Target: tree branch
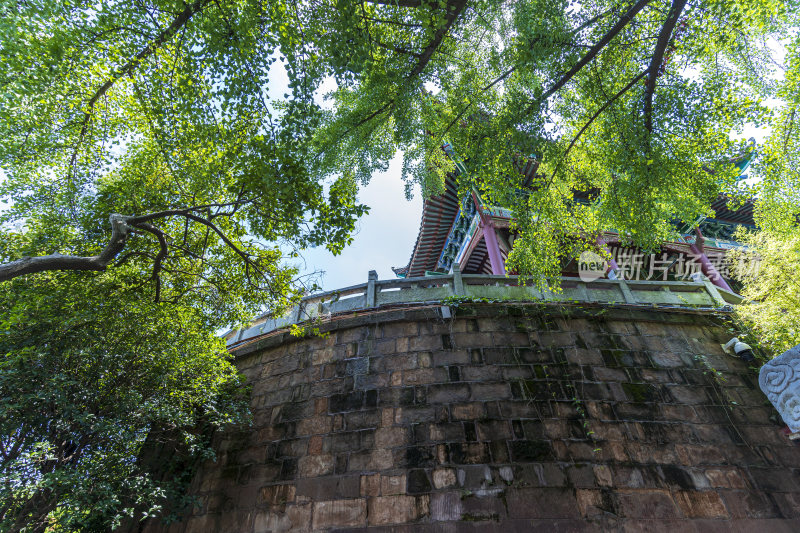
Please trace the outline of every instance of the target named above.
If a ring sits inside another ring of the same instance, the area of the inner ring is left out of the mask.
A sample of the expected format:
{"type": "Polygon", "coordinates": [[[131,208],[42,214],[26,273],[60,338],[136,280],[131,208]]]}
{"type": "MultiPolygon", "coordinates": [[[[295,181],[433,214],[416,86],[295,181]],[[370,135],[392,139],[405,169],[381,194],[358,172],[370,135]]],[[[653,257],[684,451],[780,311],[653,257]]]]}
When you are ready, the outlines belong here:
{"type": "Polygon", "coordinates": [[[438,29],[434,37],[425,49],[420,55],[419,60],[415,68],[407,76],[408,80],[414,78],[423,72],[442,40],[463,10],[468,0],[456,0],[447,5],[448,13],[446,17],[446,21],[444,25],[438,29]]]}
{"type": "Polygon", "coordinates": [[[648,70],[649,76],[645,87],[644,100],[644,116],[645,126],[648,132],[652,132],[653,125],[652,114],[653,99],[656,85],[656,80],[661,73],[661,67],[666,49],[671,37],[679,16],[686,4],[686,0],[674,0],[672,4],[666,20],[661,29],[648,70]]]}
{"type": "Polygon", "coordinates": [[[110,220],[112,227],[112,235],[110,241],[99,255],[89,257],[75,256],[68,256],[56,253],[45,256],[33,257],[27,257],[4,264],[0,264],[0,283],[24,275],[53,270],[103,271],[112,260],[124,249],[130,230],[128,222],[132,218],[117,214],[112,214],[110,220]]]}
{"type": "Polygon", "coordinates": [[[523,111],[522,115],[526,115],[537,109],[539,105],[560,89],[598,54],[617,34],[621,32],[639,11],[640,11],[653,0],[638,0],[617,22],[577,63],[543,94],[533,102],[523,111]]]}
{"type": "Polygon", "coordinates": [[[160,272],[162,269],[162,264],[168,253],[168,249],[166,235],[162,230],[146,222],[142,222],[134,225],[134,227],[142,229],[155,235],[159,242],[160,248],[158,255],[155,258],[153,262],[153,271],[151,277],[156,283],[156,288],[155,301],[160,302],[161,286],[160,272]]]}
{"type": "Polygon", "coordinates": [[[381,5],[410,8],[417,8],[423,6],[423,0],[366,0],[367,3],[381,5]]]}
{"type": "Polygon", "coordinates": [[[557,164],[549,181],[550,183],[554,179],[559,169],[561,164],[566,158],[571,149],[582,135],[599,115],[617,99],[631,88],[646,75],[649,71],[645,70],[633,79],[624,87],[608,100],[592,115],[588,121],[578,132],[573,139],[557,164]]]}
{"type": "MultiPolygon", "coordinates": [[[[261,276],[267,278],[250,258],[250,256],[229,239],[225,233],[209,219],[194,214],[195,211],[207,209],[212,206],[216,207],[241,204],[243,200],[226,204],[212,204],[181,209],[166,210],[139,216],[125,216],[117,214],[111,214],[112,235],[109,243],[97,256],[70,256],[57,253],[36,257],[27,257],[4,264],[0,264],[0,283],[20,276],[54,270],[103,271],[123,251],[132,228],[141,229],[150,232],[158,238],[161,250],[154,260],[153,279],[157,280],[163,260],[166,256],[166,235],[159,229],[147,222],[177,215],[204,225],[216,233],[220,239],[249,265],[253,264],[261,276]]],[[[225,213],[220,216],[233,214],[225,213]]]]}
{"type": "Polygon", "coordinates": [[[136,55],[132,60],[116,71],[112,73],[110,78],[99,88],[88,101],[79,137],[71,163],[74,166],[80,144],[85,136],[92,118],[94,106],[99,99],[108,92],[119,79],[132,73],[140,63],[150,56],[163,44],[177,33],[191,18],[195,14],[203,9],[210,0],[196,0],[194,3],[187,5],[183,12],[178,14],[169,27],[164,30],[149,44],[136,55]]]}
{"type": "MultiPolygon", "coordinates": [[[[448,12],[445,25],[439,28],[431,41],[421,53],[417,55],[418,61],[415,67],[405,78],[409,80],[421,74],[427,65],[446,34],[466,6],[467,0],[456,0],[447,6],[448,12]]],[[[340,137],[344,137],[351,132],[381,114],[394,105],[394,97],[382,106],[354,124],[346,130],[340,137]]],[[[377,3],[389,5],[395,5],[395,0],[387,0],[381,1],[379,0],[371,3],[377,3]]],[[[414,2],[409,2],[405,7],[418,7],[422,4],[418,0],[414,2]]],[[[400,0],[400,5],[403,6],[403,0],[400,0]]]]}

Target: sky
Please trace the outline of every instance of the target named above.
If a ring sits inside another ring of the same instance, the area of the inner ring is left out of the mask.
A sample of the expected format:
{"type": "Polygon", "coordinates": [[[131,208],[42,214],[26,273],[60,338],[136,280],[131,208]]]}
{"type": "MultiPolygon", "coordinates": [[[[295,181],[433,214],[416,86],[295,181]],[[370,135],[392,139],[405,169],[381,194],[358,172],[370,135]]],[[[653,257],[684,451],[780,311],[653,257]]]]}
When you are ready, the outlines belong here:
{"type": "Polygon", "coordinates": [[[306,264],[298,263],[304,273],[322,271],[321,284],[324,290],[332,290],[367,282],[369,270],[376,270],[379,279],[392,279],[396,277],[390,268],[405,266],[408,262],[414,247],[421,219],[422,199],[418,190],[411,201],[406,200],[403,181],[401,177],[402,157],[398,155],[392,161],[387,171],[373,175],[369,184],[359,192],[359,200],[370,207],[370,212],[359,220],[354,241],[338,256],[334,256],[322,247],[301,252],[306,264]]]}
{"type": "MultiPolygon", "coordinates": [[[[353,242],[340,255],[335,256],[322,247],[301,252],[302,262],[288,262],[299,267],[301,275],[319,273],[318,283],[325,292],[367,282],[369,270],[375,270],[380,280],[397,278],[390,268],[406,266],[413,250],[420,224],[422,209],[422,199],[418,186],[411,202],[405,199],[405,184],[401,177],[402,163],[402,154],[398,153],[391,163],[387,171],[374,174],[368,185],[360,190],[358,197],[360,202],[371,207],[370,212],[359,220],[353,242]]],[[[267,92],[269,99],[280,100],[288,91],[288,78],[282,62],[278,61],[272,64],[267,92]]],[[[323,108],[332,105],[322,97],[336,88],[334,79],[326,79],[317,92],[317,101],[323,108]]]]}

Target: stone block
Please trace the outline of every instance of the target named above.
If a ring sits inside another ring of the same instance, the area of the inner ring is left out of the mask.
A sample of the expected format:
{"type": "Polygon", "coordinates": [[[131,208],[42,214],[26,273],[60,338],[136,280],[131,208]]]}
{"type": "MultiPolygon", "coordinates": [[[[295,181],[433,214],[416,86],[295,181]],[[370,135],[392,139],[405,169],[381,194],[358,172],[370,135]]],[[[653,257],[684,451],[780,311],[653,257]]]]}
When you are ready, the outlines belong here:
{"type": "Polygon", "coordinates": [[[506,420],[495,420],[493,421],[481,421],[477,422],[477,436],[480,441],[488,441],[502,439],[510,439],[512,436],[510,425],[506,420]]]}
{"type": "Polygon", "coordinates": [[[280,442],[277,447],[277,457],[298,457],[304,455],[308,444],[308,438],[298,438],[294,439],[287,439],[280,442]]]}
{"type": "Polygon", "coordinates": [[[356,410],[362,408],[364,401],[364,391],[354,391],[349,393],[339,394],[332,395],[329,400],[329,411],[332,413],[337,413],[356,410]]]}
{"type": "Polygon", "coordinates": [[[298,460],[298,475],[301,477],[315,477],[333,473],[334,461],[332,455],[328,454],[322,455],[310,455],[302,457],[298,460]]]}
{"type": "Polygon", "coordinates": [[[498,366],[461,366],[460,369],[462,381],[472,381],[487,382],[502,380],[502,368],[498,366]]]}
{"type": "Polygon", "coordinates": [[[392,448],[405,445],[407,441],[407,429],[404,427],[383,427],[385,428],[380,428],[375,431],[374,439],[375,447],[378,448],[392,448]]]}
{"type": "Polygon", "coordinates": [[[572,437],[572,427],[569,421],[556,419],[547,419],[542,422],[544,436],[550,439],[564,439],[572,437]]]}
{"type": "Polygon", "coordinates": [[[352,451],[356,451],[365,447],[362,443],[366,432],[356,431],[352,431],[350,432],[339,432],[329,435],[326,439],[325,447],[327,451],[335,453],[352,451]]]}
{"type": "Polygon", "coordinates": [[[369,525],[376,525],[403,524],[415,521],[421,516],[428,514],[428,501],[427,497],[418,497],[403,495],[397,495],[393,496],[385,496],[369,499],[369,525]]]}
{"type": "Polygon", "coordinates": [[[577,501],[572,490],[564,488],[509,488],[506,493],[509,517],[522,519],[539,518],[561,519],[566,518],[579,518],[580,512],[577,501]]]}
{"type": "Polygon", "coordinates": [[[420,335],[409,338],[409,345],[408,347],[409,351],[425,351],[442,350],[443,346],[442,335],[420,335]]]}
{"type": "Polygon", "coordinates": [[[456,485],[456,477],[455,470],[451,468],[439,468],[432,471],[433,486],[437,489],[441,489],[450,487],[456,485]]]}
{"type": "Polygon", "coordinates": [[[416,322],[389,322],[391,323],[386,323],[379,326],[379,334],[380,338],[409,337],[418,335],[419,331],[419,324],[416,322]]]}
{"type": "Polygon", "coordinates": [[[773,493],[769,495],[779,508],[782,515],[787,518],[800,518],[800,494],[796,493],[773,493]]]}
{"type": "Polygon", "coordinates": [[[670,421],[688,423],[699,421],[696,413],[693,407],[688,405],[663,404],[659,406],[660,414],[659,418],[660,418],[666,421],[670,421]]]}
{"type": "Polygon", "coordinates": [[[547,463],[519,464],[513,466],[514,477],[520,485],[538,487],[549,487],[553,488],[566,486],[566,477],[562,468],[559,464],[546,462],[547,463]]]}
{"type": "Polygon", "coordinates": [[[577,488],[595,488],[595,478],[592,466],[585,463],[572,464],[566,468],[567,477],[571,485],[577,488]]]}
{"type": "Polygon", "coordinates": [[[461,520],[471,522],[492,521],[496,522],[504,520],[507,516],[507,512],[504,504],[502,500],[503,492],[503,488],[491,488],[476,490],[471,494],[463,496],[461,504],[462,508],[461,520]]]}
{"type": "Polygon", "coordinates": [[[605,487],[609,487],[613,485],[613,475],[612,471],[610,467],[606,465],[594,465],[592,468],[596,483],[600,486],[605,487]]]}
{"type": "Polygon", "coordinates": [[[731,517],[737,519],[748,518],[761,519],[782,517],[781,511],[774,501],[766,496],[765,494],[753,491],[721,491],[720,494],[731,517]]]}
{"type": "Polygon", "coordinates": [[[272,513],[283,513],[287,503],[291,503],[295,500],[296,490],[296,486],[289,484],[280,484],[262,487],[259,491],[256,504],[266,506],[272,513]]]}
{"type": "Polygon", "coordinates": [[[450,350],[444,351],[440,350],[432,353],[432,360],[433,366],[465,365],[470,363],[471,359],[468,351],[464,349],[460,350],[450,350]]]}
{"type": "Polygon", "coordinates": [[[475,442],[471,443],[452,443],[447,445],[449,463],[457,464],[480,464],[489,462],[489,457],[490,459],[488,444],[480,442],[475,442]]]}
{"type": "Polygon", "coordinates": [[[406,477],[405,473],[400,475],[381,475],[381,495],[386,496],[402,494],[405,494],[406,488],[406,477]]]}
{"type": "Polygon", "coordinates": [[[732,467],[728,468],[716,468],[706,469],[704,473],[709,482],[709,485],[714,488],[737,489],[744,489],[748,488],[747,484],[738,468],[732,467]]]}
{"type": "Polygon", "coordinates": [[[353,412],[344,413],[344,428],[349,431],[356,431],[366,429],[373,429],[378,427],[381,422],[381,411],[378,409],[373,409],[369,410],[364,410],[353,412]]]}
{"type": "Polygon", "coordinates": [[[395,409],[395,423],[403,425],[437,421],[437,409],[433,406],[419,407],[413,406],[415,407],[406,407],[395,409]]]}
{"type": "Polygon", "coordinates": [[[627,435],[625,424],[622,423],[606,422],[591,420],[589,423],[589,429],[594,432],[594,439],[602,441],[609,441],[607,440],[620,441],[625,440],[627,435]]]}
{"type": "Polygon", "coordinates": [[[495,346],[526,346],[530,345],[531,341],[527,333],[519,332],[514,332],[494,331],[492,334],[492,339],[495,346]]]}
{"type": "Polygon", "coordinates": [[[508,441],[504,440],[494,440],[489,443],[491,462],[495,464],[510,463],[510,456],[508,448],[508,441]]]}
{"type": "Polygon", "coordinates": [[[410,469],[407,474],[407,480],[406,493],[411,494],[416,494],[427,493],[431,491],[431,484],[429,479],[427,470],[423,469],[410,469]]]}
{"type": "Polygon", "coordinates": [[[313,435],[326,434],[330,432],[332,427],[332,417],[325,415],[321,415],[299,420],[296,425],[296,434],[299,436],[313,435]]]}
{"type": "Polygon", "coordinates": [[[431,519],[437,522],[444,522],[460,520],[463,514],[461,495],[457,492],[443,492],[441,493],[435,493],[430,495],[430,513],[431,519]]]}
{"type": "Polygon", "coordinates": [[[471,391],[470,399],[476,401],[483,401],[501,399],[509,399],[511,396],[511,392],[509,384],[505,382],[473,383],[470,385],[471,391]]]}
{"type": "Polygon", "coordinates": [[[710,518],[715,519],[728,518],[728,512],[719,495],[714,491],[679,491],[674,493],[674,497],[684,515],[690,518],[710,518]]]}
{"type": "Polygon", "coordinates": [[[308,440],[308,455],[318,455],[322,453],[324,446],[324,442],[322,439],[322,435],[315,435],[308,440]]]}
{"type": "Polygon", "coordinates": [[[600,366],[604,364],[603,358],[600,352],[596,350],[569,347],[565,349],[565,355],[566,359],[570,364],[579,365],[597,365],[598,368],[604,368],[600,366]]]}
{"type": "Polygon", "coordinates": [[[453,334],[453,343],[455,348],[470,348],[491,347],[495,345],[490,332],[459,332],[453,334]]]}
{"type": "Polygon", "coordinates": [[[441,403],[446,404],[450,404],[467,400],[470,398],[470,386],[464,383],[452,384],[447,384],[433,385],[428,388],[427,395],[428,403],[435,404],[441,403]]]}
{"type": "Polygon", "coordinates": [[[639,490],[618,490],[616,494],[621,515],[628,518],[666,519],[677,518],[681,516],[678,509],[675,505],[669,492],[664,490],[643,489],[639,490]]]}
{"type": "Polygon", "coordinates": [[[754,482],[756,487],[765,491],[782,492],[800,492],[798,484],[800,478],[799,474],[783,468],[764,468],[750,467],[749,471],[751,478],[754,482]]]}
{"type": "Polygon", "coordinates": [[[459,404],[451,405],[450,408],[451,416],[453,420],[475,420],[483,418],[485,415],[485,404],[481,402],[474,402],[472,403],[459,404]]]}
{"type": "Polygon", "coordinates": [[[439,368],[419,368],[415,370],[407,370],[403,372],[403,383],[406,385],[426,385],[436,383],[446,383],[448,380],[448,375],[445,369],[439,368]]]}
{"type": "Polygon", "coordinates": [[[312,363],[314,366],[321,365],[328,363],[334,360],[335,352],[334,347],[325,347],[312,351],[312,363]]]}
{"type": "Polygon", "coordinates": [[[386,470],[393,467],[393,455],[391,451],[386,449],[377,449],[372,452],[367,468],[371,470],[386,470]]]}
{"type": "Polygon", "coordinates": [[[465,436],[464,424],[459,422],[452,423],[428,424],[429,432],[428,436],[430,441],[438,442],[443,441],[464,441],[466,437],[465,436]]]}
{"type": "Polygon", "coordinates": [[[628,380],[628,374],[623,369],[613,368],[602,366],[602,360],[598,365],[592,368],[593,377],[598,381],[611,382],[623,382],[628,380]]]}
{"type": "Polygon", "coordinates": [[[357,476],[321,476],[313,478],[301,478],[296,481],[296,493],[298,500],[302,497],[309,500],[317,501],[358,497],[360,494],[360,478],[357,476]]]}
{"type": "Polygon", "coordinates": [[[380,495],[380,474],[373,474],[369,475],[360,475],[360,492],[361,496],[371,497],[380,495]]]}
{"type": "Polygon", "coordinates": [[[656,352],[650,354],[650,359],[655,367],[660,368],[677,368],[685,366],[683,359],[677,354],[670,352],[656,352]]]}
{"type": "Polygon", "coordinates": [[[354,527],[366,525],[367,505],[365,499],[362,498],[358,499],[336,500],[315,502],[313,508],[313,529],[323,529],[335,527],[354,527]]]}
{"type": "MultiPolygon", "coordinates": [[[[538,347],[533,347],[529,348],[516,348],[516,355],[520,362],[525,363],[547,364],[553,362],[553,354],[549,349],[545,349],[538,347]]],[[[508,354],[504,357],[502,362],[507,363],[515,360],[512,355],[507,348],[503,353],[508,354]]]]}
{"type": "Polygon", "coordinates": [[[710,399],[703,387],[693,386],[671,385],[667,385],[666,388],[674,403],[685,405],[705,404],[710,403],[710,399]]]}
{"type": "Polygon", "coordinates": [[[356,375],[354,379],[356,389],[366,390],[370,392],[375,392],[379,389],[385,388],[390,382],[390,373],[382,373],[380,374],[366,374],[356,375]]]}
{"type": "Polygon", "coordinates": [[[575,495],[581,516],[589,519],[602,517],[611,514],[616,514],[613,496],[611,491],[607,490],[577,489],[575,495]]]}

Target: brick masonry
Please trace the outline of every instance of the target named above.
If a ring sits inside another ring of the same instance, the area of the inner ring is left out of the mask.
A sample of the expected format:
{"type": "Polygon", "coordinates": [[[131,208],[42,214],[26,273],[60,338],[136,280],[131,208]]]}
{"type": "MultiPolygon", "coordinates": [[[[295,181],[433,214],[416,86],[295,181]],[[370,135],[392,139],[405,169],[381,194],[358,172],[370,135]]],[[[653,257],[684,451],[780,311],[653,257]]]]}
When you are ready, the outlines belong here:
{"type": "Polygon", "coordinates": [[[450,319],[442,319],[438,306],[358,313],[322,325],[327,337],[299,339],[280,333],[236,349],[237,364],[252,384],[253,427],[217,438],[218,460],[203,465],[190,489],[200,505],[171,527],[152,520],[144,530],[151,532],[391,531],[396,532],[483,531],[799,531],[800,523],[800,450],[779,433],[773,411],[757,386],[757,373],[724,353],[719,345],[731,336],[715,318],[686,312],[619,309],[590,309],[504,304],[461,304],[450,319]]]}

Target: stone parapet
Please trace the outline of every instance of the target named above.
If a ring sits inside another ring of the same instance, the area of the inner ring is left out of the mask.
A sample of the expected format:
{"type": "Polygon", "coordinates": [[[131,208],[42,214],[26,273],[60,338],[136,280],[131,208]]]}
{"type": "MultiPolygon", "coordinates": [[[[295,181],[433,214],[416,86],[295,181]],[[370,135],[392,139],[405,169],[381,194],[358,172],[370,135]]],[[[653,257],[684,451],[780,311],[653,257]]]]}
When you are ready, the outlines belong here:
{"type": "Polygon", "coordinates": [[[230,348],[252,339],[292,325],[312,321],[324,321],[338,315],[358,311],[435,302],[451,299],[466,301],[486,300],[552,303],[599,303],[609,305],[622,304],[633,307],[658,307],[713,310],[730,309],[730,304],[741,303],[740,296],[715,286],[710,281],[646,281],[599,279],[591,281],[565,277],[558,281],[560,292],[539,289],[518,276],[461,274],[456,263],[453,274],[404,279],[378,280],[375,271],[370,271],[367,283],[305,297],[283,316],[276,317],[268,315],[259,318],[248,328],[228,332],[225,336],[230,348]]]}

